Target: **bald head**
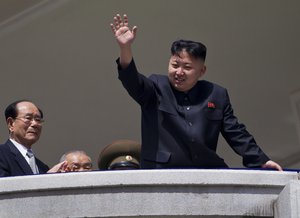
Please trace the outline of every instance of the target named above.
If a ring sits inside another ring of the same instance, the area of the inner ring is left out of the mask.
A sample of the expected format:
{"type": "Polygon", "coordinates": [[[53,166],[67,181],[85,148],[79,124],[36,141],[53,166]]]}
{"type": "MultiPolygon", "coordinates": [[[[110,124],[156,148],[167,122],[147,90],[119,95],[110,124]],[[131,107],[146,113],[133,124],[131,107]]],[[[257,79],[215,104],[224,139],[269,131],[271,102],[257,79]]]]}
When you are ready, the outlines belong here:
{"type": "Polygon", "coordinates": [[[71,170],[72,171],[78,172],[81,171],[91,171],[92,169],[92,161],[90,157],[83,151],[79,151],[75,150],[77,151],[70,151],[66,153],[61,157],[60,162],[66,161],[68,162],[68,166],[71,170]]]}

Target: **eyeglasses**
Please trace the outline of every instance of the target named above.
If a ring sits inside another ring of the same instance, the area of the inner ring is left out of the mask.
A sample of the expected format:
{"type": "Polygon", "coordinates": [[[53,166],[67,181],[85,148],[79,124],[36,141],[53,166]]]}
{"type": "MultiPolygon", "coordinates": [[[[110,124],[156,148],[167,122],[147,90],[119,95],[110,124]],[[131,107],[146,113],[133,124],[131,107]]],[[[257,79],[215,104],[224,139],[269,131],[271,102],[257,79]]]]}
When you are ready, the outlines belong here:
{"type": "Polygon", "coordinates": [[[42,124],[44,121],[44,119],[38,116],[26,116],[22,117],[18,117],[14,118],[17,119],[22,120],[25,124],[29,125],[30,124],[34,121],[38,124],[41,125],[42,125],[42,124]]]}

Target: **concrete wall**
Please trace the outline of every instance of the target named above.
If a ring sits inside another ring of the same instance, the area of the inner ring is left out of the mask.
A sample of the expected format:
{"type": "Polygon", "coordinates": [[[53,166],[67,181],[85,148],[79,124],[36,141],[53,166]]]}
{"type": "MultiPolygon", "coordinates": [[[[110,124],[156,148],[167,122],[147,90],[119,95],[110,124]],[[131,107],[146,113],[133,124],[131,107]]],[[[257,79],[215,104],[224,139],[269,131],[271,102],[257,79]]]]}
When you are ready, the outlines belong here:
{"type": "Polygon", "coordinates": [[[160,218],[207,217],[211,218],[230,217],[274,217],[274,212],[276,208],[278,218],[300,217],[300,215],[289,216],[300,208],[296,200],[291,197],[291,193],[282,197],[282,193],[292,185],[299,190],[298,172],[284,172],[249,170],[140,170],[132,171],[105,171],[26,176],[5,178],[0,179],[0,218],[23,217],[117,217],[151,217],[160,218]],[[278,198],[282,198],[275,204],[278,198]]]}

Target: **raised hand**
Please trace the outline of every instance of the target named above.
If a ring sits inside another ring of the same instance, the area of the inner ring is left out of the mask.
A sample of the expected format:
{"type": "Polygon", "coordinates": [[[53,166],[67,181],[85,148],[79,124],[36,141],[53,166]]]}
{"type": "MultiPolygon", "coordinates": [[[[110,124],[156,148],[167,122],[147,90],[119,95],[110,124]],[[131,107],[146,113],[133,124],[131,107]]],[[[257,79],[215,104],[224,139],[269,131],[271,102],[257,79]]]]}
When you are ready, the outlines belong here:
{"type": "Polygon", "coordinates": [[[63,161],[63,162],[57,164],[48,171],[47,173],[57,173],[66,172],[70,172],[70,167],[69,169],[67,161],[63,161]]]}
{"type": "Polygon", "coordinates": [[[114,18],[114,23],[111,23],[110,25],[113,32],[115,36],[118,43],[121,47],[126,46],[130,46],[131,44],[134,40],[136,36],[137,28],[135,25],[130,31],[130,28],[128,26],[128,18],[126,14],[123,15],[123,20],[122,18],[118,13],[114,18]]]}

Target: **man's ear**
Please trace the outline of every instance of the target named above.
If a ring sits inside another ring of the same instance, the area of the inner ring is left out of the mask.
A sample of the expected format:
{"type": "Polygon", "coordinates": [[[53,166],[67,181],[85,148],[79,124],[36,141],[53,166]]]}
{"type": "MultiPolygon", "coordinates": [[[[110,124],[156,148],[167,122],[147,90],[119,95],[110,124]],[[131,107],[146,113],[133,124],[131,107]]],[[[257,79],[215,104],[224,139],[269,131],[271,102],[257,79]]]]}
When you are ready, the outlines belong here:
{"type": "Polygon", "coordinates": [[[9,131],[12,132],[13,132],[14,126],[14,119],[10,117],[9,118],[8,117],[6,121],[9,131]]]}
{"type": "Polygon", "coordinates": [[[205,72],[206,74],[206,69],[207,69],[205,65],[203,65],[201,69],[200,77],[204,76],[205,72]]]}

